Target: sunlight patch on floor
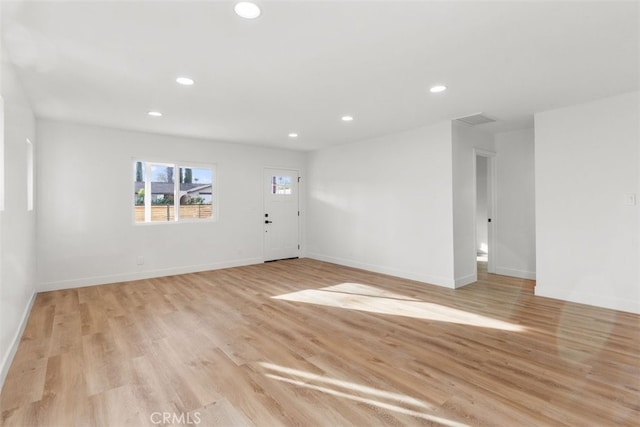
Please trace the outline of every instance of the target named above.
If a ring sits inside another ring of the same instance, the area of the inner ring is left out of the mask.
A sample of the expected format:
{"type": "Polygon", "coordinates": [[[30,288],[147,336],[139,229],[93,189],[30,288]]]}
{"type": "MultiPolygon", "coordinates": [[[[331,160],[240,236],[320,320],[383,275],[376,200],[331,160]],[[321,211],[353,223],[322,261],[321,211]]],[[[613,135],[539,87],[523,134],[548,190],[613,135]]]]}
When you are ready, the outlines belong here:
{"type": "Polygon", "coordinates": [[[264,368],[278,372],[279,374],[299,377],[307,380],[311,380],[354,391],[368,394],[374,396],[404,403],[427,409],[431,409],[432,407],[421,401],[406,395],[386,391],[346,381],[326,377],[312,373],[264,362],[259,363],[264,368]]]}
{"type": "Polygon", "coordinates": [[[380,297],[411,301],[420,301],[419,299],[396,293],[369,285],[345,282],[345,283],[340,284],[323,288],[321,289],[324,291],[339,292],[347,294],[361,295],[375,297],[380,297]]]}
{"type": "Polygon", "coordinates": [[[402,316],[435,321],[517,332],[523,332],[525,328],[520,325],[499,320],[462,310],[456,309],[438,304],[421,301],[413,298],[397,294],[368,285],[349,283],[341,284],[320,289],[309,289],[271,297],[275,299],[308,303],[354,310],[381,314],[402,316]]]}
{"type": "Polygon", "coordinates": [[[444,426],[455,427],[468,427],[468,425],[423,412],[431,407],[419,400],[405,395],[385,391],[358,384],[326,377],[311,373],[268,363],[259,363],[270,372],[263,374],[268,378],[342,398],[370,405],[402,414],[424,419],[444,426]],[[384,398],[411,406],[418,406],[421,410],[411,409],[376,399],[377,398],[384,398]],[[371,396],[367,397],[355,394],[355,392],[371,396]]]}

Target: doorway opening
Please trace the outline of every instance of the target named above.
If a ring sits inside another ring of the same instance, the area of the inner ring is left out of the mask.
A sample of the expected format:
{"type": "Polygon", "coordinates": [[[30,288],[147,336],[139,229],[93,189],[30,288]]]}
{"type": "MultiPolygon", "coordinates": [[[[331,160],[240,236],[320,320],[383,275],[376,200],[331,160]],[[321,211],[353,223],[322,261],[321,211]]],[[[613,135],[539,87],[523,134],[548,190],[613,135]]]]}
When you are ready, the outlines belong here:
{"type": "Polygon", "coordinates": [[[495,202],[495,192],[496,188],[495,177],[495,153],[488,151],[477,149],[475,151],[475,218],[476,230],[475,237],[476,243],[475,247],[476,249],[475,253],[479,277],[483,273],[495,273],[495,219],[496,215],[495,202]]]}

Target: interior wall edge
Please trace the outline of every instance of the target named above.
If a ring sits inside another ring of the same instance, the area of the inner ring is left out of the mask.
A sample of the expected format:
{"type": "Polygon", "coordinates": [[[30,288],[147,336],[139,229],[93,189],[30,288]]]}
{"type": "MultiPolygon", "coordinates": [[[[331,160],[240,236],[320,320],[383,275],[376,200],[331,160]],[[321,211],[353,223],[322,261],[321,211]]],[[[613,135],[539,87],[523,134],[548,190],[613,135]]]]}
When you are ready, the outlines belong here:
{"type": "Polygon", "coordinates": [[[31,296],[23,312],[19,326],[15,333],[10,346],[4,356],[0,365],[0,390],[2,389],[8,372],[18,348],[29,318],[37,293],[35,290],[31,296]]]}

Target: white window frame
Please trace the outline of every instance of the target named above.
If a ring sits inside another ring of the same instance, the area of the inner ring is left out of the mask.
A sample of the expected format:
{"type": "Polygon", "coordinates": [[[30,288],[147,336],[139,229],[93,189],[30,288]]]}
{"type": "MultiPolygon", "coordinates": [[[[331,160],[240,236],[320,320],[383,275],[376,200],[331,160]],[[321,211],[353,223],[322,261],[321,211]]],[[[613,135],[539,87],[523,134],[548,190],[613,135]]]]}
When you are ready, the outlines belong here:
{"type": "MultiPolygon", "coordinates": [[[[206,163],[187,161],[174,162],[163,160],[159,161],[139,158],[133,158],[131,163],[135,166],[138,161],[144,164],[145,199],[144,197],[145,217],[144,222],[137,222],[135,214],[136,210],[135,201],[133,204],[133,216],[132,218],[134,225],[149,225],[168,224],[191,223],[204,223],[217,222],[219,214],[218,201],[217,180],[217,165],[214,163],[206,163]],[[210,169],[212,173],[212,195],[211,199],[212,209],[212,216],[208,218],[187,218],[181,219],[179,211],[180,195],[180,168],[189,168],[210,169]],[[157,165],[170,167],[174,167],[174,221],[151,221],[152,192],[151,187],[151,167],[148,165],[157,165]],[[178,174],[177,180],[175,175],[178,174]]],[[[134,175],[133,185],[135,190],[135,177],[134,175]]]]}

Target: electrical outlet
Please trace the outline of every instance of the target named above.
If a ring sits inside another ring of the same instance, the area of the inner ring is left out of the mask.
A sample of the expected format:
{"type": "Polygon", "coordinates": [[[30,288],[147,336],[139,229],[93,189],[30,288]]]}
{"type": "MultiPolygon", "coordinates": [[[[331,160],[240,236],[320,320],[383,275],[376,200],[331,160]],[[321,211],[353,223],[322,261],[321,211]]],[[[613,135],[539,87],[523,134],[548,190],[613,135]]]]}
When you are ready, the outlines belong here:
{"type": "Polygon", "coordinates": [[[142,256],[138,256],[137,259],[137,265],[143,265],[144,263],[144,257],[142,256]]]}
{"type": "Polygon", "coordinates": [[[632,193],[629,193],[624,195],[624,204],[630,206],[635,206],[637,202],[636,199],[636,194],[632,193]]]}

